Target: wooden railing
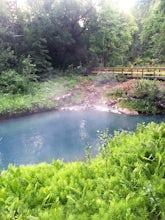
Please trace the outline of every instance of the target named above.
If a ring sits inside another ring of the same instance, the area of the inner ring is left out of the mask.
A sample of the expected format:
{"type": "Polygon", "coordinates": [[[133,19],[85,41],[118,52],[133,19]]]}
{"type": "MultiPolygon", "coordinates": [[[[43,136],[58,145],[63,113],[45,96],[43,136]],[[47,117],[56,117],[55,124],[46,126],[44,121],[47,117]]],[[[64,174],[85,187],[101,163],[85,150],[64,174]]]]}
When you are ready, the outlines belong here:
{"type": "Polygon", "coordinates": [[[125,76],[129,78],[151,78],[164,79],[165,81],[165,67],[120,67],[122,68],[114,67],[95,67],[97,68],[92,68],[91,72],[94,73],[110,73],[117,76],[117,75],[121,75],[125,76]]]}

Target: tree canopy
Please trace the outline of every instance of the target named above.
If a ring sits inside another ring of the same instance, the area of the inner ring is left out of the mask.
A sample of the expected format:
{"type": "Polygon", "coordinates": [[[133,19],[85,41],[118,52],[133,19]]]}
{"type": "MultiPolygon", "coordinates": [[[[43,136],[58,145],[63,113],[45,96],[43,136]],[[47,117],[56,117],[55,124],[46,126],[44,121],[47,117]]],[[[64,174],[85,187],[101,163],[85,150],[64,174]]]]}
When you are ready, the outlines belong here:
{"type": "Polygon", "coordinates": [[[114,0],[109,1],[105,0],[96,2],[97,1],[85,0],[40,0],[36,1],[26,0],[26,6],[22,8],[17,6],[17,0],[1,0],[0,5],[0,74],[4,71],[11,69],[15,69],[18,73],[22,74],[22,63],[28,58],[29,62],[35,65],[36,73],[41,76],[52,72],[54,68],[66,68],[71,65],[74,66],[85,66],[89,67],[96,66],[114,66],[143,65],[161,65],[165,60],[165,4],[164,0],[137,0],[135,6],[129,14],[120,10],[114,0]]]}

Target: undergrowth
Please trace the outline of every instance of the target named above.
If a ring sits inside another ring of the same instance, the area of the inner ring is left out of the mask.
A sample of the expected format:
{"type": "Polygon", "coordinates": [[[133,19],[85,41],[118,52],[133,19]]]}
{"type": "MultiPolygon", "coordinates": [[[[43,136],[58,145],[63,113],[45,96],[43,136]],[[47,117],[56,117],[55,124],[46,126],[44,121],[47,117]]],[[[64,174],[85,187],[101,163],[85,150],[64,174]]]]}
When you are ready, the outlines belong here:
{"type": "Polygon", "coordinates": [[[118,106],[127,108],[135,110],[141,113],[154,114],[165,114],[165,90],[163,86],[160,85],[158,81],[146,80],[136,80],[132,85],[131,89],[124,87],[114,89],[106,94],[106,96],[120,97],[124,99],[119,103],[118,102],[118,106]]]}
{"type": "Polygon", "coordinates": [[[72,89],[79,83],[85,80],[83,76],[79,75],[71,75],[71,74],[67,76],[61,76],[55,77],[50,80],[43,82],[33,82],[33,88],[27,93],[23,94],[18,92],[13,94],[13,92],[9,92],[5,93],[0,92],[0,115],[7,114],[11,114],[19,112],[30,111],[34,111],[38,109],[50,109],[58,106],[58,102],[55,99],[55,97],[62,95],[66,93],[72,89]]]}
{"type": "Polygon", "coordinates": [[[119,75],[117,76],[111,73],[98,73],[95,78],[95,84],[96,86],[100,86],[104,84],[116,82],[124,82],[128,80],[123,76],[121,75],[120,77],[119,75]]]}
{"type": "Polygon", "coordinates": [[[15,167],[10,165],[7,170],[2,171],[0,175],[0,219],[5,220],[11,220],[15,219],[24,220],[98,220],[164,220],[165,218],[165,152],[165,123],[158,124],[151,123],[146,126],[142,124],[138,125],[137,129],[134,133],[126,132],[116,132],[113,138],[106,140],[107,134],[102,134],[101,145],[101,150],[98,156],[94,159],[88,158],[87,162],[76,162],[64,163],[60,161],[53,161],[52,164],[43,163],[35,166],[25,166],[15,167]]]}

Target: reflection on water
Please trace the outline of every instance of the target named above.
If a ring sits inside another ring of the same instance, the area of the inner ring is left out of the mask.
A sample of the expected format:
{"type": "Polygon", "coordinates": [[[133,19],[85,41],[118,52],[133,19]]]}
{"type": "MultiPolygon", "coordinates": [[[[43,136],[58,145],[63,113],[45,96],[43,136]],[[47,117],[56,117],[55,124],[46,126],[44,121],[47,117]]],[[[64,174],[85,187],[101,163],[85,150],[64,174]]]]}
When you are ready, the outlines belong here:
{"type": "Polygon", "coordinates": [[[80,122],[80,127],[79,131],[81,140],[85,140],[88,136],[87,130],[86,127],[86,122],[83,118],[80,122]]]}
{"type": "Polygon", "coordinates": [[[92,146],[92,151],[95,155],[97,151],[98,145],[97,130],[101,131],[108,128],[110,133],[113,135],[114,130],[120,130],[122,129],[131,131],[136,128],[137,123],[154,121],[158,123],[165,120],[165,116],[135,116],[121,115],[112,113],[96,111],[60,111],[56,112],[52,112],[39,114],[31,116],[8,120],[0,122],[0,169],[5,168],[11,163],[16,165],[25,164],[34,164],[45,161],[50,162],[54,159],[63,159],[66,161],[84,159],[85,155],[85,146],[92,146]]]}

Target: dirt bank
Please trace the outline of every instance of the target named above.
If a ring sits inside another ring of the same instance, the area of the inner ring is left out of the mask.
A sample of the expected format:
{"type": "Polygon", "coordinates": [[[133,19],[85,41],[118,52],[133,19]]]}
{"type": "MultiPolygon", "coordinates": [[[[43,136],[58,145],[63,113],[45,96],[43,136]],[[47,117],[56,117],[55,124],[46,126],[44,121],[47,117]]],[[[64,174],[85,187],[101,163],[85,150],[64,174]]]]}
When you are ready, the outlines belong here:
{"type": "Polygon", "coordinates": [[[86,82],[76,86],[73,90],[63,96],[55,97],[55,100],[58,101],[59,109],[66,110],[71,110],[92,109],[96,109],[102,111],[109,111],[117,113],[122,113],[132,115],[138,115],[137,111],[120,108],[117,107],[117,103],[121,101],[120,97],[115,99],[113,98],[108,98],[107,100],[106,93],[107,93],[117,88],[131,89],[132,87],[133,80],[128,80],[130,81],[120,83],[118,82],[111,82],[98,85],[93,80],[86,82]]]}

